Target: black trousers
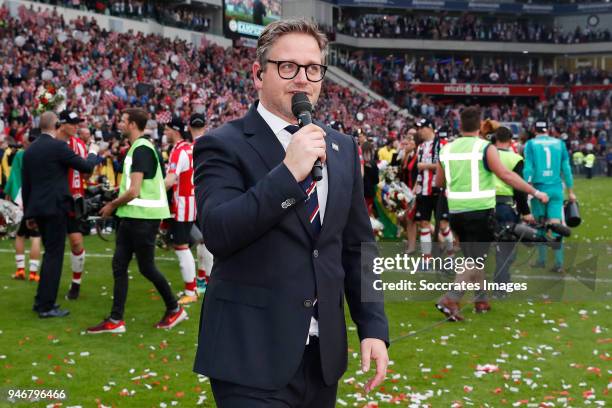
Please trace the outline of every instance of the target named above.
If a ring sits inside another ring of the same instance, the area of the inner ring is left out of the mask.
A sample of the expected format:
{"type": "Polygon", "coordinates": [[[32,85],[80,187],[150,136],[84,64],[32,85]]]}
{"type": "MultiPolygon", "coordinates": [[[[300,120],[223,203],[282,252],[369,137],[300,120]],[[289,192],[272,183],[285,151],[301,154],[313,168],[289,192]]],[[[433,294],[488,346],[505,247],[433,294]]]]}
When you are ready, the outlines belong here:
{"type": "Polygon", "coordinates": [[[44,246],[44,253],[40,275],[40,279],[35,297],[35,307],[39,312],[43,312],[51,310],[55,303],[57,297],[63,265],[64,254],[67,231],[67,214],[42,217],[36,217],[36,221],[42,238],[42,242],[44,246]]]}
{"type": "Polygon", "coordinates": [[[128,289],[128,267],[134,253],[135,253],[140,273],[147,279],[152,282],[164,301],[167,309],[171,310],[177,308],[177,301],[166,279],[156,267],[154,261],[156,235],[158,231],[160,220],[151,220],[124,218],[119,221],[116,238],[116,248],[112,262],[114,282],[114,297],[111,318],[117,320],[123,320],[124,311],[128,289]]]}
{"type": "Polygon", "coordinates": [[[211,385],[217,408],[333,408],[336,402],[337,384],[328,387],[323,381],[320,360],[319,344],[316,337],[311,337],[311,343],[307,345],[299,367],[294,376],[286,386],[278,390],[266,390],[244,386],[211,378],[211,385]]]}
{"type": "Polygon", "coordinates": [[[482,210],[450,214],[450,222],[452,230],[455,231],[459,239],[461,248],[465,257],[473,257],[471,258],[483,257],[488,252],[490,245],[494,238],[493,233],[495,222],[495,213],[493,209],[488,210],[482,210]]]}

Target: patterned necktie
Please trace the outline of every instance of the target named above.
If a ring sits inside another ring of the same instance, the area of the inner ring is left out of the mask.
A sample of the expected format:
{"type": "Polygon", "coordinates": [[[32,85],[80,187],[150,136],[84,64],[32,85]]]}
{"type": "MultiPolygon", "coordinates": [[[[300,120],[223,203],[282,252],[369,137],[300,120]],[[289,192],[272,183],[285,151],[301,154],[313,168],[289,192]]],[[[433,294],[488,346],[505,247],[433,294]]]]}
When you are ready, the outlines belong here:
{"type": "MultiPolygon", "coordinates": [[[[319,203],[317,193],[316,183],[309,173],[306,179],[299,183],[302,188],[308,196],[305,202],[305,206],[309,217],[309,223],[315,239],[317,239],[322,227],[319,211],[319,203]]],[[[298,131],[299,127],[294,125],[285,126],[285,130],[292,134],[298,131]]]]}

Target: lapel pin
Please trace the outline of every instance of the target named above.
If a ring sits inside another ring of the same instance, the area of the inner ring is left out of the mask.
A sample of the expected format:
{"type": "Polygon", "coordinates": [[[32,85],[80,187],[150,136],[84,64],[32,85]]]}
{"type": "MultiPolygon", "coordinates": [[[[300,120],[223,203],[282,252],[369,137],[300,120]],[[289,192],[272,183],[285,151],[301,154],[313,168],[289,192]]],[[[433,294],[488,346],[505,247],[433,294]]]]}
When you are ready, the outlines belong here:
{"type": "Polygon", "coordinates": [[[334,143],[331,144],[333,150],[338,151],[339,151],[339,147],[338,144],[334,143]]]}

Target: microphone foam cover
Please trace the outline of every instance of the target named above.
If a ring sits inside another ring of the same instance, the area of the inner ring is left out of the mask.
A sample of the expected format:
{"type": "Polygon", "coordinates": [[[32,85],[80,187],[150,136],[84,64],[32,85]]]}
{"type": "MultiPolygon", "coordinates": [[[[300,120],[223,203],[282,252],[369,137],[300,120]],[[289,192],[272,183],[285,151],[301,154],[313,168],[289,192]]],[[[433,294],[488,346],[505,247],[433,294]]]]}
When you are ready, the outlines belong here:
{"type": "Polygon", "coordinates": [[[312,112],[312,105],[309,100],[305,93],[295,93],[292,98],[292,112],[295,117],[298,117],[300,113],[305,111],[312,112]]]}

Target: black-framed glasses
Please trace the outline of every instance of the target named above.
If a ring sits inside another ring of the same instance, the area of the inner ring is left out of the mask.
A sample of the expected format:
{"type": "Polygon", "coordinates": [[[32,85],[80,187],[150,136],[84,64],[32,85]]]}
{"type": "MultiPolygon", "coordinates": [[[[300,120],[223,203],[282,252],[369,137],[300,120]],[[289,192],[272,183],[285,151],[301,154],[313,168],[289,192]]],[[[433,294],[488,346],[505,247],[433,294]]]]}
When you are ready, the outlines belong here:
{"type": "Polygon", "coordinates": [[[307,79],[311,82],[320,82],[324,77],[328,67],[320,64],[315,64],[301,65],[291,61],[277,61],[268,59],[267,62],[276,64],[279,76],[283,79],[290,80],[296,77],[300,69],[304,67],[307,79]]]}

